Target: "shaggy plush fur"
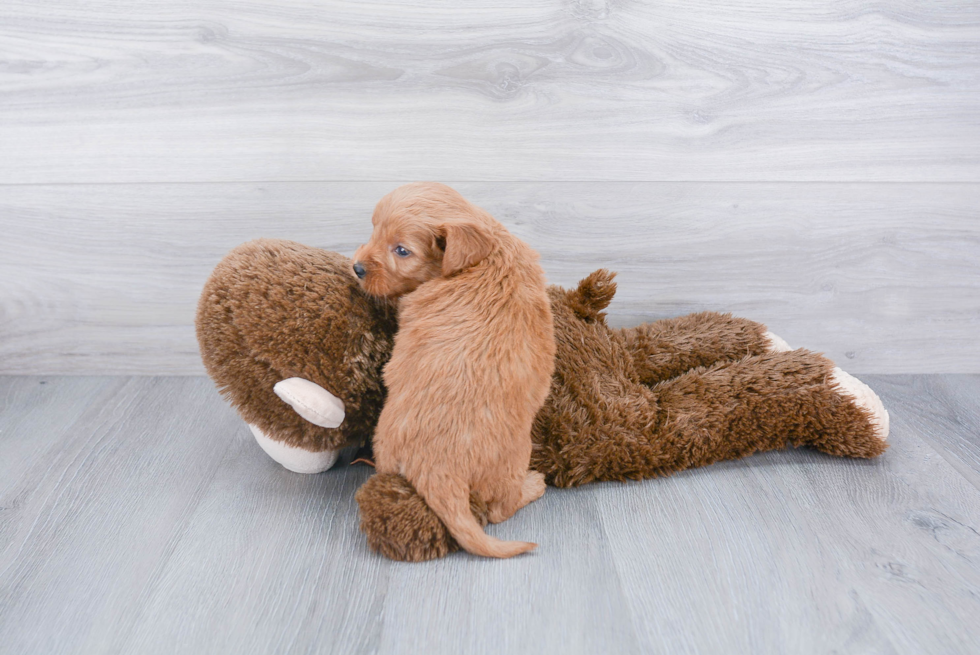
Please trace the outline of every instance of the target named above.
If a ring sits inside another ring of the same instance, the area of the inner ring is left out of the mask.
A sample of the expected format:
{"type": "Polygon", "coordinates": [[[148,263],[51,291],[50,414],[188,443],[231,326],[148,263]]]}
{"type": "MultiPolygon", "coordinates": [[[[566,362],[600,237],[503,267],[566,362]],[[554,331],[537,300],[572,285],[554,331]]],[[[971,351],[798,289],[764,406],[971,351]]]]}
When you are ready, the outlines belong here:
{"type": "Polygon", "coordinates": [[[196,326],[201,355],[208,374],[246,422],[251,423],[275,440],[314,451],[332,450],[347,445],[365,443],[371,439],[385,395],[380,372],[390,356],[397,324],[394,309],[388,302],[371,298],[360,289],[350,272],[351,260],[338,254],[282,240],[258,240],[238,246],[218,264],[205,286],[197,308],[196,326]],[[346,418],[338,429],[326,429],[304,420],[272,391],[278,381],[297,376],[318,383],[345,403],[346,418]]]}
{"type": "Polygon", "coordinates": [[[487,214],[444,185],[428,183],[402,186],[381,201],[373,217],[374,231],[369,242],[357,250],[354,267],[368,292],[387,297],[399,297],[399,327],[391,357],[382,374],[389,393],[373,438],[375,461],[379,474],[403,474],[466,550],[482,556],[509,557],[534,549],[535,543],[502,541],[486,535],[470,510],[470,492],[486,502],[490,522],[500,523],[545,492],[542,474],[529,471],[532,422],[546,397],[554,365],[555,342],[545,280],[537,254],[487,214]]]}
{"type": "MultiPolygon", "coordinates": [[[[837,387],[831,361],[803,350],[772,354],[764,325],[726,315],[702,313],[621,330],[608,329],[602,312],[615,293],[611,274],[597,270],[573,290],[549,288],[557,347],[550,394],[534,422],[532,466],[557,486],[571,486],[598,480],[627,480],[666,475],[682,469],[792,445],[808,445],[834,456],[875,457],[885,450],[884,434],[866,409],[837,387]]],[[[389,310],[360,291],[350,271],[351,261],[339,255],[284,242],[262,241],[236,248],[217,268],[202,297],[197,329],[207,368],[245,419],[282,438],[323,435],[309,441],[330,447],[364,438],[382,410],[381,367],[390,352],[395,325],[389,310]],[[343,399],[349,412],[342,427],[330,431],[306,423],[271,392],[276,381],[294,375],[311,378],[343,399]]],[[[444,556],[460,547],[403,476],[376,474],[357,493],[363,529],[372,548],[395,560],[420,561],[444,556]]],[[[482,525],[486,523],[486,507],[471,497],[471,509],[482,525]]]]}
{"type": "Polygon", "coordinates": [[[830,454],[867,457],[882,453],[885,444],[875,436],[869,413],[840,396],[833,384],[834,363],[808,350],[770,353],[764,325],[722,314],[701,313],[620,330],[609,330],[599,309],[609,303],[610,296],[597,296],[595,289],[613,289],[612,274],[598,270],[571,292],[553,288],[551,294],[558,347],[557,365],[550,395],[535,424],[535,450],[531,466],[545,474],[550,484],[564,488],[597,480],[643,479],[792,444],[813,446],[830,454]],[[593,298],[594,315],[582,314],[581,297],[593,298]]]}

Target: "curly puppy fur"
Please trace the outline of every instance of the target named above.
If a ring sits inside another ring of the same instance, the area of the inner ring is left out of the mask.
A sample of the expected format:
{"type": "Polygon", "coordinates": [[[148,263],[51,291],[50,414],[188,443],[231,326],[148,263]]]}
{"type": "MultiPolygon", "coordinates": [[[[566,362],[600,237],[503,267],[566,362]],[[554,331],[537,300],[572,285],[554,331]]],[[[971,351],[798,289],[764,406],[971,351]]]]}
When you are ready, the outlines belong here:
{"type": "Polygon", "coordinates": [[[369,442],[385,397],[380,371],[390,356],[397,324],[393,304],[370,296],[361,290],[350,272],[352,262],[342,255],[287,241],[262,239],[236,247],[217,266],[206,283],[197,307],[196,330],[204,366],[222,393],[246,420],[274,439],[312,451],[334,450],[343,446],[369,442]],[[302,377],[318,384],[344,401],[346,418],[336,430],[319,427],[302,418],[273,392],[275,383],[291,377],[302,377]]]}
{"type": "Polygon", "coordinates": [[[543,476],[529,470],[532,422],[546,398],[554,365],[555,342],[544,274],[536,253],[485,212],[448,187],[433,182],[401,186],[379,202],[372,218],[374,229],[370,241],[356,250],[353,269],[369,294],[399,299],[399,327],[391,357],[383,372],[388,394],[373,440],[378,474],[402,474],[444,523],[450,535],[470,553],[492,557],[509,557],[534,549],[536,543],[506,542],[487,536],[469,507],[471,491],[486,503],[488,520],[500,523],[545,492],[543,476]]]}
{"type": "MultiPolygon", "coordinates": [[[[821,355],[803,350],[772,353],[764,325],[725,314],[700,313],[619,330],[608,329],[602,312],[614,294],[613,274],[599,270],[583,280],[576,289],[549,288],[557,342],[556,365],[549,395],[534,423],[531,468],[545,474],[548,483],[562,488],[603,480],[635,480],[668,475],[681,470],[793,445],[812,447],[834,456],[876,457],[887,447],[869,411],[841,393],[834,380],[834,364],[821,355]]],[[[421,561],[443,556],[459,548],[447,532],[440,532],[439,517],[419,506],[407,513],[401,510],[414,501],[403,495],[395,505],[391,495],[409,492],[400,476],[374,475],[356,493],[369,546],[393,559],[421,561]]]]}

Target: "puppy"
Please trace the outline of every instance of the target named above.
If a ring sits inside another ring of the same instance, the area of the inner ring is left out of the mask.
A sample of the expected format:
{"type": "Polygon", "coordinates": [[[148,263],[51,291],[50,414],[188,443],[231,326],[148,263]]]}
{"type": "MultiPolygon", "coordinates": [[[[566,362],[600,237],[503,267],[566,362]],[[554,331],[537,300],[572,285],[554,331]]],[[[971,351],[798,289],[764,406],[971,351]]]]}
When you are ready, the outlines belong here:
{"type": "Polygon", "coordinates": [[[525,505],[544,495],[544,477],[528,470],[532,446],[530,432],[535,415],[546,399],[554,366],[555,340],[545,278],[535,251],[509,233],[498,221],[444,184],[416,183],[397,188],[378,203],[372,218],[374,229],[369,242],[355,251],[353,269],[365,291],[376,296],[399,297],[399,323],[391,358],[382,375],[389,392],[373,440],[377,472],[404,474],[463,548],[476,555],[505,558],[535,549],[536,543],[502,541],[486,535],[469,508],[471,490],[488,504],[490,522],[504,521],[525,505]]]}

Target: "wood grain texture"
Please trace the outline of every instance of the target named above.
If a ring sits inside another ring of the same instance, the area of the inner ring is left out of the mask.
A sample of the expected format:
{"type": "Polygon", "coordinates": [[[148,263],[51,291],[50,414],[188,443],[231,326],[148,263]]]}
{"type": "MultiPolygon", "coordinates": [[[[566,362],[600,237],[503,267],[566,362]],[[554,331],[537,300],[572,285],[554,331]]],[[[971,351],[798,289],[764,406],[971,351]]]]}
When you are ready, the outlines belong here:
{"type": "Polygon", "coordinates": [[[905,403],[911,411],[906,412],[909,427],[978,489],[980,489],[980,405],[977,401],[980,396],[980,379],[974,376],[920,376],[909,375],[884,377],[876,387],[886,403],[891,399],[905,403]]]}
{"type": "Polygon", "coordinates": [[[779,0],[634,2],[534,0],[515,4],[399,1],[349,3],[324,0],[167,2],[7,0],[0,9],[0,183],[434,179],[509,180],[977,181],[980,170],[980,5],[954,0],[855,0],[784,2],[779,0]]]}
{"type": "MultiPolygon", "coordinates": [[[[550,281],[568,286],[601,266],[620,272],[619,291],[610,311],[613,324],[631,324],[701,310],[729,311],[764,322],[793,345],[824,351],[852,372],[980,372],[980,224],[980,186],[960,184],[552,183],[454,183],[462,192],[495,215],[539,251],[550,281]]],[[[206,277],[225,252],[241,242],[261,236],[287,238],[349,254],[368,237],[372,205],[398,182],[332,183],[0,186],[0,229],[7,243],[0,267],[0,373],[74,373],[198,374],[202,372],[192,326],[194,307],[206,277]]]]}
{"type": "MultiPolygon", "coordinates": [[[[228,437],[242,426],[236,415],[219,401],[208,379],[188,378],[177,384],[166,379],[80,378],[45,380],[45,392],[36,392],[31,413],[16,426],[5,426],[0,441],[0,462],[5,470],[0,489],[4,540],[0,563],[0,651],[7,653],[111,652],[129,635],[164,567],[230,445],[228,437]]],[[[34,377],[20,384],[41,386],[34,377]]]]}
{"type": "Polygon", "coordinates": [[[977,489],[920,434],[924,424],[939,445],[964,440],[977,442],[976,432],[937,424],[919,410],[932,402],[975,414],[976,397],[961,405],[962,395],[943,394],[944,390],[976,387],[976,377],[906,376],[898,382],[914,380],[914,388],[893,384],[891,376],[867,376],[872,388],[887,390],[883,399],[892,416],[891,448],[879,461],[836,460],[807,450],[768,454],[687,473],[658,483],[653,497],[619,485],[603,485],[596,499],[634,618],[641,647],[648,652],[783,652],[966,653],[975,648],[980,632],[972,618],[980,609],[975,590],[980,582],[980,497],[977,489]],[[658,556],[636,557],[641,550],[658,556]]]}
{"type": "Polygon", "coordinates": [[[498,563],[460,554],[426,564],[397,564],[370,553],[358,529],[354,492],[371,471],[344,465],[314,477],[291,474],[269,460],[205,378],[0,378],[0,653],[346,653],[700,653],[971,653],[980,637],[980,491],[966,476],[980,472],[962,452],[977,452],[978,376],[868,376],[892,413],[891,449],[871,462],[837,459],[806,450],[771,453],[641,483],[591,485],[573,490],[552,490],[492,532],[506,538],[534,538],[541,547],[532,555],[498,563]],[[948,460],[950,451],[961,453],[960,465],[948,460]]]}

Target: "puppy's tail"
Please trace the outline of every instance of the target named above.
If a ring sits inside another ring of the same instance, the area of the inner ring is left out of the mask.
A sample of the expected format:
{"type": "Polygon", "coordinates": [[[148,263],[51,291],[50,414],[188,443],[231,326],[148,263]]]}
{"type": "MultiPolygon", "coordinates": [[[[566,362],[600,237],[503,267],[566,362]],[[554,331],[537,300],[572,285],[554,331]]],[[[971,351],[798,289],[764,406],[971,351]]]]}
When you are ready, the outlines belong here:
{"type": "Polygon", "coordinates": [[[536,543],[516,541],[503,541],[486,534],[472,513],[469,500],[469,490],[463,484],[455,484],[451,487],[440,487],[438,492],[416,485],[417,489],[431,509],[445,525],[448,531],[464,550],[472,554],[486,557],[507,558],[533,550],[537,547],[536,543]]]}

